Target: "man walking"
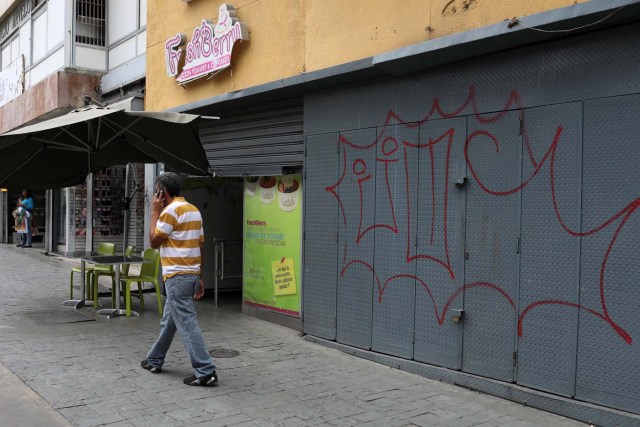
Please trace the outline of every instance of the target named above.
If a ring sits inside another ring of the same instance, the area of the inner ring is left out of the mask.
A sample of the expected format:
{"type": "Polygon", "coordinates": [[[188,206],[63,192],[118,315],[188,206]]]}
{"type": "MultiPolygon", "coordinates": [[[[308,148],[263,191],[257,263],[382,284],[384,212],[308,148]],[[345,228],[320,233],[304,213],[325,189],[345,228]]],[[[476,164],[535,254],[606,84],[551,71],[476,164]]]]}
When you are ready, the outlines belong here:
{"type": "Polygon", "coordinates": [[[166,172],[156,178],[156,190],[151,207],[151,217],[149,235],[151,247],[160,249],[163,276],[167,295],[158,339],[149,352],[146,359],[141,362],[142,367],[153,373],[160,373],[167,353],[177,330],[190,357],[195,374],[183,380],[185,384],[195,386],[215,386],[218,382],[215,365],[206,348],[197,319],[194,302],[203,296],[204,290],[201,267],[204,238],[201,215],[198,209],[179,196],[181,188],[180,178],[176,173],[166,172]]]}

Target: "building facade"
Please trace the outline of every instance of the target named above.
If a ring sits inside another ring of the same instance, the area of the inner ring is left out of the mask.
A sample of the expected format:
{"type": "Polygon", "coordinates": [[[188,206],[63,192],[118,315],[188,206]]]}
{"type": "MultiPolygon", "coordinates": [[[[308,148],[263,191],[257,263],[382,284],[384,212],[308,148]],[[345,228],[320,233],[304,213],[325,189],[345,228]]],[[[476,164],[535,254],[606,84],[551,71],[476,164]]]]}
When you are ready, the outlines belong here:
{"type": "MultiPolygon", "coordinates": [[[[0,132],[5,132],[18,127],[58,116],[89,103],[108,103],[132,96],[140,98],[139,109],[143,109],[146,38],[146,0],[27,0],[9,1],[0,2],[0,132]]],[[[121,245],[124,231],[123,202],[126,194],[133,194],[137,181],[143,189],[144,169],[132,166],[128,173],[125,166],[117,166],[89,178],[86,184],[73,188],[52,190],[34,189],[36,208],[34,217],[37,225],[36,241],[44,241],[48,250],[89,248],[102,241],[115,241],[121,245]],[[132,183],[130,189],[125,190],[125,181],[129,175],[140,178],[127,181],[132,183]],[[91,221],[87,221],[87,212],[91,213],[91,221]]],[[[5,242],[13,240],[11,212],[21,189],[6,189],[2,194],[2,215],[0,241],[5,242]]],[[[144,207],[142,191],[127,205],[132,207],[131,223],[134,231],[132,243],[141,248],[144,207]]]]}
{"type": "Polygon", "coordinates": [[[359,355],[600,424],[634,424],[640,413],[638,378],[640,326],[634,309],[640,301],[636,284],[637,182],[639,93],[640,1],[580,2],[468,1],[260,1],[231,5],[211,0],[150,2],[148,12],[146,109],[191,112],[222,119],[202,121],[200,135],[219,189],[244,202],[243,219],[230,225],[232,215],[213,209],[204,213],[212,221],[227,221],[213,236],[243,240],[245,311],[258,316],[300,321],[303,331],[315,339],[359,355]],[[290,176],[303,176],[302,270],[295,282],[301,310],[286,310],[245,288],[255,277],[262,277],[276,302],[292,288],[277,283],[288,267],[252,267],[255,235],[272,245],[263,251],[278,254],[277,233],[269,233],[270,222],[247,214],[257,182],[266,190],[273,183],[292,182],[290,176]],[[244,194],[229,187],[243,179],[244,194]]]}

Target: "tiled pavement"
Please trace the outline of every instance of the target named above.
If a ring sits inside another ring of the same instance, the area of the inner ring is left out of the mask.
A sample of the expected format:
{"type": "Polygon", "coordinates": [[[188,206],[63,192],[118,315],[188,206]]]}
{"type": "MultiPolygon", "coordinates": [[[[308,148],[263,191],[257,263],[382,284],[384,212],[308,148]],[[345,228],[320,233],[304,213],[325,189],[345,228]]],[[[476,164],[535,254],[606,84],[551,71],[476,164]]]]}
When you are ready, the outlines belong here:
{"type": "MultiPolygon", "coordinates": [[[[187,387],[181,380],[192,373],[188,358],[177,336],[162,373],[154,376],[138,365],[157,336],[159,320],[154,294],[146,294],[146,307],[139,318],[117,318],[109,320],[97,315],[92,307],[78,310],[92,321],[54,324],[74,309],[61,307],[60,302],[69,296],[69,261],[46,256],[34,250],[21,250],[12,245],[0,245],[0,362],[15,374],[73,425],[150,426],[177,426],[197,424],[209,426],[296,426],[317,425],[348,426],[352,425],[383,426],[578,426],[578,422],[501,399],[430,380],[358,358],[303,340],[296,331],[240,315],[237,306],[217,310],[208,298],[197,304],[200,322],[209,347],[240,351],[237,357],[216,359],[221,384],[214,388],[187,387]]],[[[17,388],[0,390],[0,398],[21,391],[17,388]]],[[[110,297],[103,297],[101,303],[110,305],[110,297]]],[[[25,426],[31,419],[25,414],[25,426]]]]}

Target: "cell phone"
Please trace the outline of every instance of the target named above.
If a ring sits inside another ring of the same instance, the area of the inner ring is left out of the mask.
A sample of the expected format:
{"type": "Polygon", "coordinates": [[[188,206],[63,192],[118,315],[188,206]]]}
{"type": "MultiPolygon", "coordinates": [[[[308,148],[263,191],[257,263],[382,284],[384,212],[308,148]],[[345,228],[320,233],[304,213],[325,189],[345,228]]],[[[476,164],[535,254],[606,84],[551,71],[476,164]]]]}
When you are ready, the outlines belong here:
{"type": "Polygon", "coordinates": [[[158,198],[164,199],[165,197],[165,191],[163,190],[159,190],[157,194],[158,198]]]}

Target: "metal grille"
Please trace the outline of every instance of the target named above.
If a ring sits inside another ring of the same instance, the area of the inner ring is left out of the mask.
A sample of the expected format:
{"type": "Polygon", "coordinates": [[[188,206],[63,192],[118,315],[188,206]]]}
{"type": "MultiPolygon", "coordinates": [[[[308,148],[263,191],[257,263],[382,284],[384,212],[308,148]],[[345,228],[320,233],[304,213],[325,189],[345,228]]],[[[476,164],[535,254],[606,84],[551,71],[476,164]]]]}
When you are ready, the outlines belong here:
{"type": "Polygon", "coordinates": [[[256,175],[277,175],[281,167],[294,167],[302,165],[304,153],[303,136],[303,110],[301,97],[284,100],[234,111],[218,112],[212,109],[208,114],[220,115],[221,120],[203,120],[200,126],[200,137],[209,162],[212,169],[216,174],[229,176],[256,175]]]}
{"type": "Polygon", "coordinates": [[[96,46],[105,47],[105,22],[106,18],[105,7],[105,0],[76,0],[76,42],[96,46]]]}

